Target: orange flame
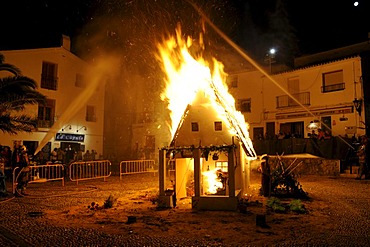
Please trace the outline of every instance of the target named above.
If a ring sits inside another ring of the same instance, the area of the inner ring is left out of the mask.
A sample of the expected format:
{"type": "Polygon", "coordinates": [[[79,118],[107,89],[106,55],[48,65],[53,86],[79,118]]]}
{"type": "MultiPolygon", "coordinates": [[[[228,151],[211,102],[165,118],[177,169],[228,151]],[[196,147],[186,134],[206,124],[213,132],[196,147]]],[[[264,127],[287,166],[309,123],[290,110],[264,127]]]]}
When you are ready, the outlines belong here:
{"type": "Polygon", "coordinates": [[[215,169],[211,171],[206,171],[202,172],[203,178],[204,178],[203,183],[204,181],[204,186],[206,193],[212,194],[216,194],[218,190],[218,189],[223,188],[223,184],[222,183],[217,176],[217,172],[216,174],[217,169],[215,169]]]}
{"type": "MultiPolygon", "coordinates": [[[[256,156],[248,131],[248,125],[245,121],[244,116],[240,112],[235,109],[235,101],[232,95],[228,91],[226,83],[227,74],[225,73],[223,64],[214,58],[212,60],[213,70],[210,69],[209,63],[200,56],[196,58],[190,54],[189,49],[192,45],[192,40],[189,36],[186,40],[183,38],[180,26],[176,30],[176,37],[170,37],[162,43],[158,44],[158,48],[160,57],[157,58],[162,62],[163,70],[166,74],[166,87],[164,91],[161,95],[161,99],[168,103],[168,108],[170,112],[171,122],[170,130],[172,139],[181,121],[187,106],[192,104],[196,98],[197,93],[201,91],[204,92],[205,97],[208,97],[214,108],[218,113],[220,118],[225,122],[230,133],[237,136],[241,140],[248,151],[252,156],[256,156]]],[[[199,47],[204,49],[203,39],[201,34],[199,47]]]]}

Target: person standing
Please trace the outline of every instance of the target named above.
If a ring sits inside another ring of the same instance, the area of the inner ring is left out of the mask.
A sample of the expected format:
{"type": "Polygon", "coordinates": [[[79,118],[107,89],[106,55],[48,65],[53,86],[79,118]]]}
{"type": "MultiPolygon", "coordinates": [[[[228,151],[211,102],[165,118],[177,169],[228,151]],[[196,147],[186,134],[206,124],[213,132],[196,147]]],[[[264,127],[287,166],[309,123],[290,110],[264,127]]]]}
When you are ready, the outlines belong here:
{"type": "Polygon", "coordinates": [[[22,145],[19,149],[20,157],[19,155],[19,160],[17,164],[17,166],[20,170],[16,179],[17,183],[16,192],[16,196],[23,196],[27,195],[26,190],[28,183],[30,179],[30,164],[27,152],[27,150],[26,146],[22,145]]]}
{"type": "Polygon", "coordinates": [[[96,160],[96,157],[97,153],[93,148],[90,155],[91,159],[92,160],[96,160]]]}
{"type": "Polygon", "coordinates": [[[263,196],[265,197],[269,197],[271,193],[271,171],[269,161],[269,156],[265,154],[261,156],[260,160],[260,164],[261,164],[258,170],[261,172],[261,191],[263,196]]]}
{"type": "Polygon", "coordinates": [[[368,173],[369,173],[368,164],[368,158],[366,154],[367,154],[368,150],[368,139],[365,135],[361,137],[361,147],[360,145],[358,152],[357,150],[357,155],[359,159],[359,166],[358,175],[356,178],[356,180],[361,180],[364,175],[365,180],[369,178],[368,173]]]}
{"type": "Polygon", "coordinates": [[[55,148],[54,148],[50,155],[50,159],[52,163],[55,163],[56,162],[58,158],[57,151],[59,149],[55,148]]]}
{"type": "Polygon", "coordinates": [[[89,150],[87,150],[83,156],[83,160],[86,161],[90,161],[91,159],[91,154],[89,150]]]}
{"type": "Polygon", "coordinates": [[[65,152],[62,148],[58,148],[57,151],[57,161],[62,164],[63,164],[65,157],[65,152]]]}
{"type": "Polygon", "coordinates": [[[73,162],[75,157],[75,153],[74,148],[73,150],[69,144],[68,147],[65,152],[65,165],[67,165],[67,166],[72,162],[73,162]]]}

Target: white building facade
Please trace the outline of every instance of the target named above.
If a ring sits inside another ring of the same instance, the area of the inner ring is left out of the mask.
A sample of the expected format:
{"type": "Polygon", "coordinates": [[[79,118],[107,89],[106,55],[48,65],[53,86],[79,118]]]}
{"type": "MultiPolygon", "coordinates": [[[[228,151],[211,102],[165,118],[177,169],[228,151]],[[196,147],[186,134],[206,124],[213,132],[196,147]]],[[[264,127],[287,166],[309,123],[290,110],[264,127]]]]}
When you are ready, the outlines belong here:
{"type": "Polygon", "coordinates": [[[11,135],[4,133],[0,133],[0,144],[4,146],[9,146],[12,148],[15,141],[20,142],[28,148],[30,154],[38,150],[43,150],[44,153],[49,153],[55,148],[60,148],[64,149],[70,146],[76,151],[96,150],[97,154],[97,158],[103,151],[104,96],[105,94],[104,79],[98,76],[94,76],[92,66],[75,55],[70,52],[70,42],[69,37],[63,36],[63,43],[62,47],[19,50],[0,51],[0,53],[4,55],[5,63],[11,64],[19,68],[24,76],[31,78],[37,82],[39,91],[47,97],[47,101],[46,105],[36,105],[27,107],[26,113],[32,116],[37,116],[38,120],[38,125],[37,130],[31,133],[20,133],[16,135],[11,135]]]}
{"type": "Polygon", "coordinates": [[[356,56],[275,74],[271,76],[272,80],[259,71],[245,71],[229,74],[230,90],[236,100],[238,109],[244,114],[246,120],[250,125],[250,135],[253,139],[260,138],[272,138],[281,132],[285,134],[303,138],[307,138],[312,131],[313,125],[317,128],[327,129],[335,136],[359,136],[365,134],[365,116],[363,98],[361,56],[356,56]]]}

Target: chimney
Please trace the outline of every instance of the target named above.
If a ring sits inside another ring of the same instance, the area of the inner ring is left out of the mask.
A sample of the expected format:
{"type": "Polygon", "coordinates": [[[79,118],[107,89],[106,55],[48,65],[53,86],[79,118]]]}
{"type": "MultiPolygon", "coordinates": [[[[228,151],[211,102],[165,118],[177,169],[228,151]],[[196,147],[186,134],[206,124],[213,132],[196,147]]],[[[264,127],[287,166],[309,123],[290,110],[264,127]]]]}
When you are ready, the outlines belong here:
{"type": "Polygon", "coordinates": [[[70,51],[71,44],[70,37],[65,35],[62,35],[62,47],[67,50],[70,51]]]}

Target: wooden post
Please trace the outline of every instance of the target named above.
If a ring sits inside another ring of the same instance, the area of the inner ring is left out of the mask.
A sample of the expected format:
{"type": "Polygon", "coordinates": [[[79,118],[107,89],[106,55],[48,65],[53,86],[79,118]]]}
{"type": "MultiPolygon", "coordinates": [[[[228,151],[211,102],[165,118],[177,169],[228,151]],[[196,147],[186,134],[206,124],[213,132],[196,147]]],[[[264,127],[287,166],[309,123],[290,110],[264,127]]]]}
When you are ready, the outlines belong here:
{"type": "Polygon", "coordinates": [[[197,148],[193,150],[194,164],[194,193],[195,197],[200,197],[201,195],[201,191],[200,187],[201,183],[200,184],[201,174],[201,169],[200,165],[201,153],[199,148],[197,148]]]}
{"type": "Polygon", "coordinates": [[[158,169],[159,175],[159,195],[161,196],[165,196],[165,192],[166,174],[166,150],[162,150],[159,150],[159,165],[158,169]]]}
{"type": "Polygon", "coordinates": [[[234,157],[235,153],[235,148],[231,147],[233,148],[229,148],[228,153],[228,177],[229,193],[229,197],[235,197],[235,161],[234,157]]]}

